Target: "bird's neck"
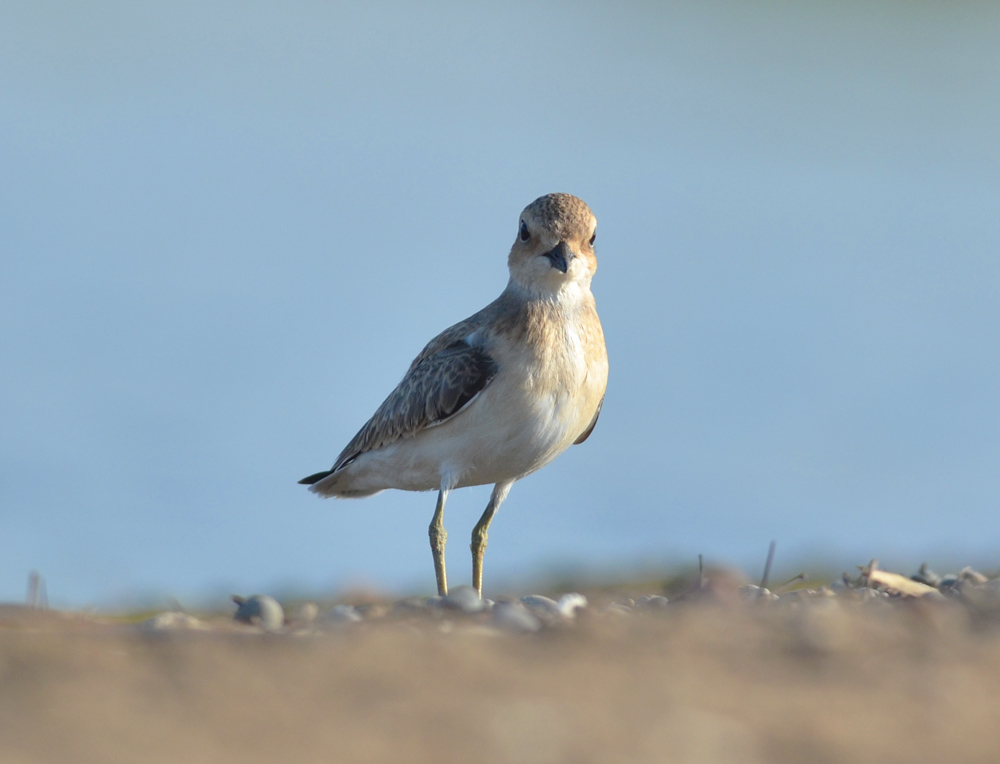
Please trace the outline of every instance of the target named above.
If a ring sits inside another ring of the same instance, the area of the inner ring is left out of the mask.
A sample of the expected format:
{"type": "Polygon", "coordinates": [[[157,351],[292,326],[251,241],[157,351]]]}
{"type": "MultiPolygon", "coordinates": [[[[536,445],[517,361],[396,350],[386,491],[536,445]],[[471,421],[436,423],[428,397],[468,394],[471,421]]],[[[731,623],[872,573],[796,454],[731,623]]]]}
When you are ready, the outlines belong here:
{"type": "Polygon", "coordinates": [[[593,302],[593,298],[590,288],[590,280],[568,280],[562,281],[555,285],[531,283],[526,284],[511,277],[504,292],[519,302],[543,304],[547,306],[569,312],[573,312],[583,306],[593,302]]]}

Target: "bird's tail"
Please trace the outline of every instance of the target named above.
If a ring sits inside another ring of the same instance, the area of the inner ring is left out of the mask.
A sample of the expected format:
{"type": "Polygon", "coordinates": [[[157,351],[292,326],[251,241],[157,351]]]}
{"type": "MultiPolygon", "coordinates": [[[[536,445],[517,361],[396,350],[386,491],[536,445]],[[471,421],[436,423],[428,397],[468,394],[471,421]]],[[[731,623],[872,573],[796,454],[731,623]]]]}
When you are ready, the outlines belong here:
{"type": "Polygon", "coordinates": [[[307,485],[313,485],[333,474],[333,470],[327,470],[310,475],[298,481],[298,484],[307,485]]]}
{"type": "Polygon", "coordinates": [[[342,479],[345,475],[343,470],[328,470],[311,475],[298,481],[299,484],[308,485],[310,491],[322,497],[359,498],[373,495],[380,492],[380,490],[361,490],[353,489],[346,485],[342,479]]]}

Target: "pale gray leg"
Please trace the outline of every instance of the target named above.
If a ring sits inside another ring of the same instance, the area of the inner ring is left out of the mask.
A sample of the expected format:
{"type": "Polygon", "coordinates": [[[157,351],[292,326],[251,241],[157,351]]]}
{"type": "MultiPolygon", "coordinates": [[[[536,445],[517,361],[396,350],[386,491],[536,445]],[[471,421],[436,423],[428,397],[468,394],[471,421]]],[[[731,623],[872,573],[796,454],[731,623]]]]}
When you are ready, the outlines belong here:
{"type": "Polygon", "coordinates": [[[487,531],[495,513],[508,494],[513,484],[513,481],[497,483],[494,487],[489,502],[483,514],[473,530],[471,547],[473,562],[473,586],[482,597],[482,572],[484,552],[487,545],[488,535],[487,531]]]}
{"type": "Polygon", "coordinates": [[[445,596],[448,592],[445,563],[445,546],[447,538],[447,533],[443,524],[443,512],[449,489],[443,488],[439,492],[435,512],[429,527],[429,537],[433,556],[438,592],[439,596],[445,596]]]}

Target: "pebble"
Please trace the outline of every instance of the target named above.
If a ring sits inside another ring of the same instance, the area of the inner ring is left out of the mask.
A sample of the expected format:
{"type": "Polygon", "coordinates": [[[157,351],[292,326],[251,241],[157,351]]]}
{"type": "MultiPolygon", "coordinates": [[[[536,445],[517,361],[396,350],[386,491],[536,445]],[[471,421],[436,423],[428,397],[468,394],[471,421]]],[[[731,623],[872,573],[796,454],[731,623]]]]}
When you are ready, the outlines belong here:
{"type": "Polygon", "coordinates": [[[397,601],[392,607],[390,612],[395,615],[415,615],[427,612],[429,607],[427,598],[413,596],[397,601]]]}
{"type": "Polygon", "coordinates": [[[878,589],[862,587],[854,590],[856,592],[863,602],[883,602],[891,599],[890,595],[886,591],[882,591],[878,589]]]}
{"type": "Polygon", "coordinates": [[[363,620],[372,620],[385,617],[390,611],[389,607],[381,603],[370,603],[368,604],[354,606],[356,610],[363,620]]]}
{"type": "Polygon", "coordinates": [[[542,622],[523,603],[515,601],[497,603],[493,610],[493,621],[496,626],[510,631],[531,633],[539,631],[542,627],[542,622]]]}
{"type": "Polygon", "coordinates": [[[480,612],[488,608],[487,602],[482,599],[474,587],[470,586],[458,586],[450,591],[447,595],[441,598],[441,606],[453,610],[457,610],[466,613],[475,613],[480,612]]]}
{"type": "Polygon", "coordinates": [[[940,581],[938,588],[945,595],[953,597],[961,597],[962,581],[960,577],[952,573],[950,573],[943,576],[940,581]]]}
{"type": "Polygon", "coordinates": [[[521,598],[520,602],[528,608],[539,617],[548,622],[563,617],[563,614],[558,602],[548,597],[537,595],[527,595],[521,598]]]}
{"type": "Polygon", "coordinates": [[[621,602],[615,602],[608,605],[603,612],[610,615],[626,615],[632,612],[632,607],[621,602]]]}
{"type": "Polygon", "coordinates": [[[967,578],[946,593],[953,595],[957,594],[965,603],[978,610],[995,612],[1000,610],[1000,579],[991,580],[987,579],[981,583],[974,583],[967,578]]]}
{"type": "Polygon", "coordinates": [[[669,603],[668,598],[660,595],[642,595],[635,600],[635,606],[637,609],[658,610],[665,609],[669,603]]]}
{"type": "Polygon", "coordinates": [[[584,595],[574,592],[562,595],[556,603],[561,614],[565,617],[570,619],[575,618],[577,611],[586,609],[588,605],[588,601],[584,595]]]}
{"type": "Polygon", "coordinates": [[[959,572],[959,577],[964,581],[979,585],[986,584],[989,580],[986,576],[970,567],[965,567],[959,572]]]}
{"type": "Polygon", "coordinates": [[[780,597],[766,588],[751,584],[747,584],[740,587],[738,591],[740,598],[746,601],[776,601],[780,597]]]}
{"type": "Polygon", "coordinates": [[[910,576],[912,580],[937,588],[941,583],[941,577],[928,567],[926,563],[922,563],[918,571],[910,576]]]}
{"type": "Polygon", "coordinates": [[[319,612],[318,607],[314,602],[304,602],[298,606],[293,620],[300,625],[310,624],[316,620],[319,612]]]}
{"type": "Polygon", "coordinates": [[[206,624],[199,619],[186,613],[170,611],[158,614],[144,621],[139,625],[141,629],[154,632],[176,630],[199,630],[208,628],[206,624]]]}
{"type": "Polygon", "coordinates": [[[363,618],[359,611],[353,605],[343,604],[338,604],[322,617],[324,622],[331,625],[345,625],[347,624],[361,622],[363,618]]]}
{"type": "Polygon", "coordinates": [[[257,626],[266,631],[278,631],[284,626],[284,613],[281,605],[273,598],[267,595],[256,595],[246,598],[235,595],[231,598],[238,607],[233,619],[239,622],[257,626]]]}

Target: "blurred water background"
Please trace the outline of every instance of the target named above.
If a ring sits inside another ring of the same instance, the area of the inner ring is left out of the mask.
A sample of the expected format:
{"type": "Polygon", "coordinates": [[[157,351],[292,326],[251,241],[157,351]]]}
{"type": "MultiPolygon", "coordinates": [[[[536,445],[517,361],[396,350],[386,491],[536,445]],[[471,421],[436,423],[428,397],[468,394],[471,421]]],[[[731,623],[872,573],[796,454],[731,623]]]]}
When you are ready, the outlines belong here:
{"type": "MultiPolygon", "coordinates": [[[[329,2],[8,2],[0,13],[0,599],[20,600],[29,569],[43,572],[52,604],[118,603],[169,594],[188,599],[216,591],[330,590],[363,584],[402,592],[434,589],[426,532],[434,495],[390,492],[362,501],[320,502],[295,481],[327,466],[394,385],[427,339],[497,296],[507,281],[505,261],[521,208],[540,194],[563,190],[585,198],[600,219],[595,289],[611,355],[611,382],[600,423],[590,440],[516,486],[491,529],[485,585],[561,570],[603,572],[688,564],[697,554],[758,570],[770,539],[779,540],[779,558],[914,565],[922,559],[998,563],[1000,519],[1000,5],[982,2],[725,2],[352,4],[329,2]]],[[[469,578],[468,536],[490,489],[453,493],[446,515],[452,584],[469,578]]]]}

